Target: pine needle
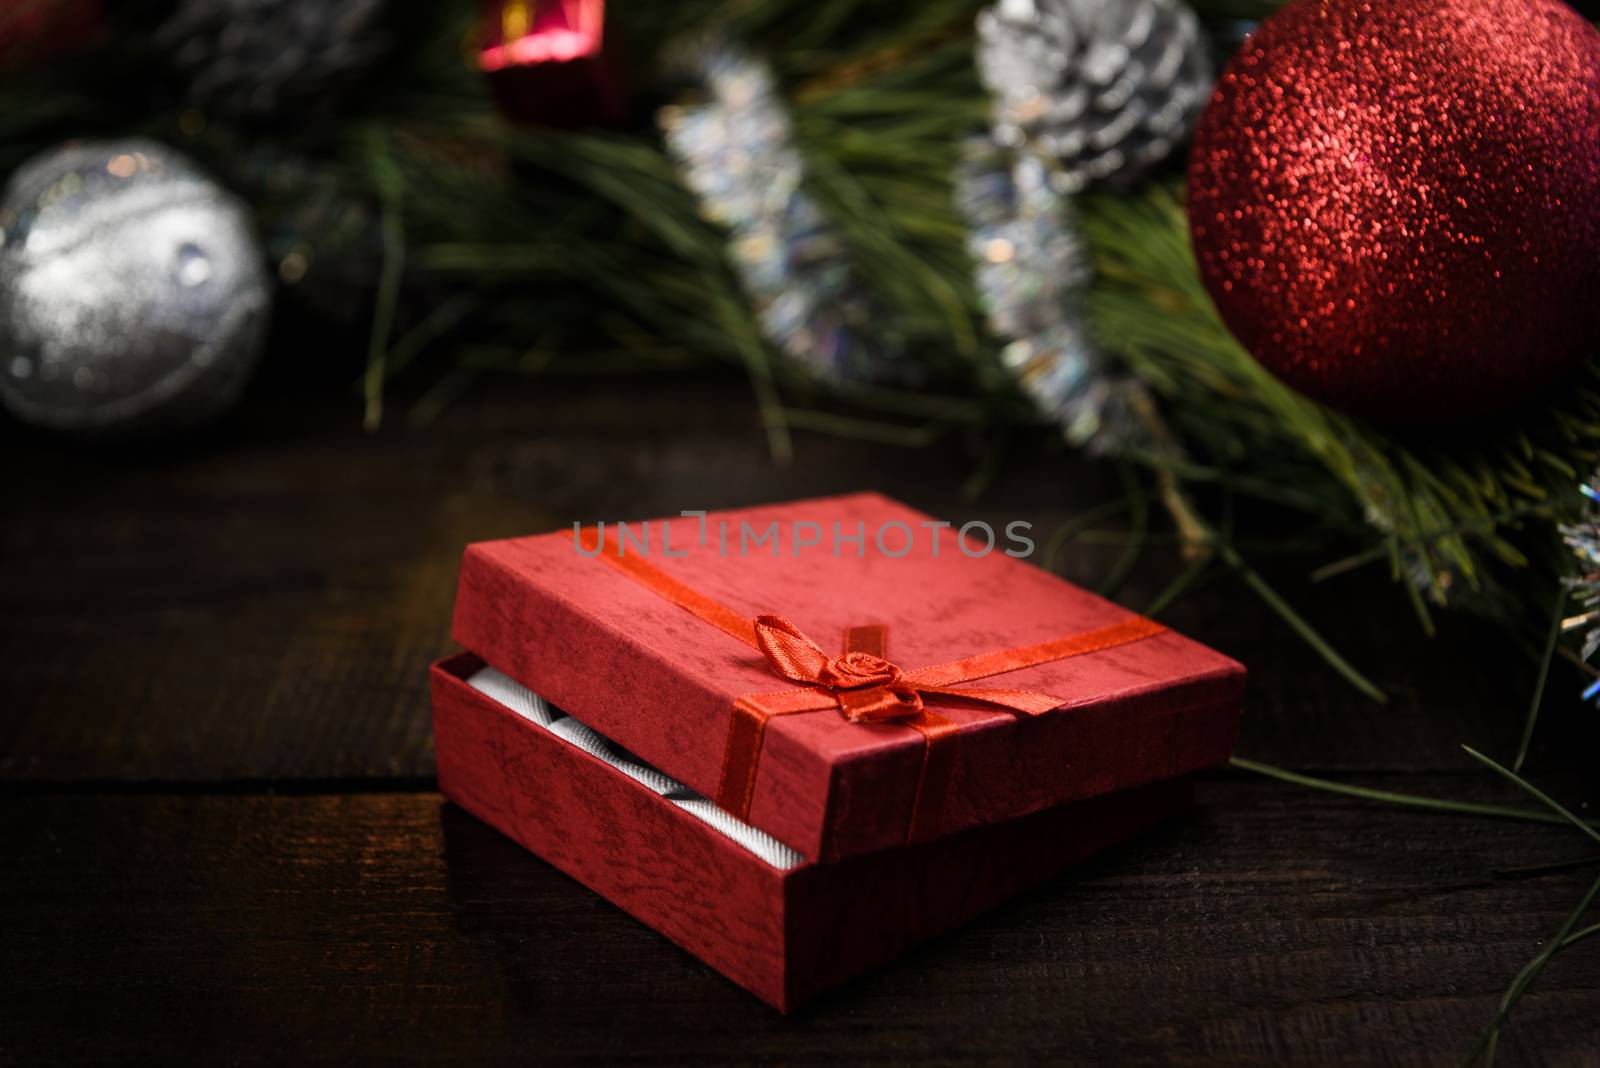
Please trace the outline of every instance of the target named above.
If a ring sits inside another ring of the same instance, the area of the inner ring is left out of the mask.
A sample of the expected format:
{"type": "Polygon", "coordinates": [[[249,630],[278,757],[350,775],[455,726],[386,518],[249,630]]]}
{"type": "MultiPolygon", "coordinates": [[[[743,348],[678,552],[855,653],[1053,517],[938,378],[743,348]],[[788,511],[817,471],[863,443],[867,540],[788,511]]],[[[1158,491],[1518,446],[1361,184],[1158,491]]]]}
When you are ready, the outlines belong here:
{"type": "Polygon", "coordinates": [[[1046,543],[1042,556],[1044,569],[1054,574],[1059,574],[1059,556],[1066,546],[1096,523],[1119,515],[1130,507],[1130,502],[1125,496],[1081,511],[1071,519],[1064,522],[1055,529],[1046,543]]]}
{"type": "Polygon", "coordinates": [[[369,158],[382,204],[382,266],[369,338],[365,379],[365,429],[370,432],[378,428],[382,420],[387,348],[399,299],[405,259],[405,232],[402,211],[403,184],[391,156],[386,138],[375,130],[368,137],[369,158]]]}
{"type": "Polygon", "coordinates": [[[1597,879],[1547,944],[1517,975],[1503,996],[1495,1015],[1467,1057],[1465,1062],[1469,1067],[1482,1057],[1487,1065],[1492,1066],[1496,1056],[1501,1029],[1523,994],[1528,990],[1545,966],[1558,953],[1596,930],[1600,930],[1600,925],[1572,934],[1574,929],[1600,892],[1600,879],[1597,879]]]}
{"type": "MultiPolygon", "coordinates": [[[[1229,763],[1234,767],[1305,787],[1355,798],[1461,815],[1547,824],[1559,824],[1567,821],[1560,816],[1534,809],[1511,806],[1459,801],[1369,788],[1310,776],[1235,756],[1229,763]]],[[[1586,826],[1600,827],[1599,821],[1586,826]]]]}
{"type": "Polygon", "coordinates": [[[1593,866],[1600,865],[1600,855],[1597,855],[1544,864],[1495,869],[1492,874],[1495,879],[1516,880],[1534,878],[1546,875],[1567,872],[1593,866]]]}
{"type": "MultiPolygon", "coordinates": [[[[1597,879],[1546,946],[1516,977],[1503,997],[1495,1016],[1467,1058],[1466,1064],[1471,1065],[1482,1055],[1488,1065],[1493,1065],[1501,1028],[1521,997],[1532,984],[1547,963],[1568,944],[1569,937],[1600,891],[1600,879],[1597,879]]],[[[1516,773],[1469,746],[1462,746],[1463,750],[1480,763],[1517,785],[1566,822],[1594,841],[1600,844],[1600,830],[1577,816],[1516,773]]]]}
{"type": "Polygon", "coordinates": [[[1330,667],[1359,691],[1379,704],[1387,703],[1387,696],[1342,656],[1252,568],[1243,560],[1232,546],[1225,542],[1218,542],[1218,550],[1223,560],[1239,574],[1240,578],[1312,648],[1330,667]]]}
{"type": "Polygon", "coordinates": [[[1563,616],[1568,597],[1567,586],[1561,585],[1558,590],[1530,706],[1526,715],[1518,750],[1512,766],[1512,771],[1520,771],[1527,757],[1559,635],[1563,616]]]}
{"type": "Polygon", "coordinates": [[[943,428],[935,424],[918,427],[903,427],[871,420],[860,419],[829,412],[785,407],[780,409],[784,424],[791,429],[815,431],[837,437],[902,448],[924,448],[943,435],[943,428]]]}
{"type": "Polygon", "coordinates": [[[1600,844],[1600,832],[1595,825],[1582,820],[1518,774],[1469,746],[1463,745],[1462,749],[1471,757],[1516,785],[1550,809],[1564,821],[1570,824],[1596,842],[1600,844]]]}
{"type": "Polygon", "coordinates": [[[1143,612],[1145,616],[1153,618],[1158,616],[1188,590],[1199,577],[1210,569],[1215,559],[1214,555],[1208,552],[1191,560],[1180,574],[1174,578],[1168,586],[1164,588],[1143,612]]]}
{"type": "Polygon", "coordinates": [[[1123,551],[1099,583],[1096,592],[1105,597],[1114,597],[1142,555],[1149,535],[1149,509],[1147,496],[1139,478],[1130,465],[1124,464],[1121,469],[1125,492],[1131,513],[1131,531],[1123,551]]]}

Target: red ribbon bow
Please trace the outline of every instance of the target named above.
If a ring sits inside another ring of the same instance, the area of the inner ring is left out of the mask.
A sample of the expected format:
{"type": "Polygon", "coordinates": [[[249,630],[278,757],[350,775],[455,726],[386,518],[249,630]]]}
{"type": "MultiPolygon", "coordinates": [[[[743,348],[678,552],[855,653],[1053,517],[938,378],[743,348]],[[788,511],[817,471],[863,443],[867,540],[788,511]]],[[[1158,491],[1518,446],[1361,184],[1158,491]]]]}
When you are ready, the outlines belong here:
{"type": "Polygon", "coordinates": [[[955,722],[924,707],[923,694],[936,694],[987,704],[1018,714],[1039,715],[1058,707],[1059,699],[1034,691],[951,685],[1031,665],[1038,650],[1009,650],[906,672],[886,658],[888,628],[880,624],[846,629],[843,654],[831,658],[796,626],[781,617],[768,614],[754,620],[754,643],[777,673],[807,688],[779,693],[746,695],[736,702],[717,803],[742,817],[749,809],[766,722],[770,717],[835,708],[852,723],[895,723],[915,729],[924,737],[923,761],[908,828],[908,840],[921,840],[934,832],[952,768],[959,727],[955,722]]]}
{"type": "MultiPolygon", "coordinates": [[[[1035,691],[951,686],[948,682],[963,682],[975,676],[967,673],[968,661],[919,669],[908,673],[886,659],[887,626],[879,625],[851,627],[845,633],[845,653],[831,658],[796,626],[781,617],[765,613],[754,622],[756,644],[776,672],[794,681],[823,689],[836,701],[841,714],[852,723],[877,723],[915,720],[925,716],[922,693],[939,694],[1001,707],[1017,713],[1038,715],[1058,707],[1058,699],[1035,691]]],[[[1004,671],[1025,665],[1016,663],[1004,665],[1004,671]]]]}
{"type": "Polygon", "coordinates": [[[593,527],[572,533],[586,555],[596,556],[651,591],[739,641],[760,651],[777,673],[804,686],[799,690],[743,695],[734,702],[715,803],[737,817],[748,818],[767,722],[774,717],[837,709],[848,721],[867,724],[893,723],[912,728],[924,737],[923,759],[910,812],[908,840],[915,841],[936,834],[960,733],[959,724],[924,707],[923,695],[943,695],[1036,717],[1060,706],[1059,699],[1034,691],[965,686],[960,684],[1136,642],[1164,632],[1162,625],[1138,616],[1026,646],[996,650],[905,672],[886,658],[887,626],[855,626],[846,631],[844,653],[831,658],[792,624],[775,615],[761,615],[753,622],[655,567],[639,556],[604,552],[605,536],[593,527]]]}
{"type": "Polygon", "coordinates": [[[758,615],[754,628],[758,647],[776,672],[796,682],[820,686],[830,690],[845,718],[852,722],[890,722],[914,718],[923,711],[922,698],[916,687],[907,683],[902,669],[885,659],[886,628],[880,626],[854,627],[846,632],[845,653],[832,658],[792,624],[777,615],[758,615]]]}

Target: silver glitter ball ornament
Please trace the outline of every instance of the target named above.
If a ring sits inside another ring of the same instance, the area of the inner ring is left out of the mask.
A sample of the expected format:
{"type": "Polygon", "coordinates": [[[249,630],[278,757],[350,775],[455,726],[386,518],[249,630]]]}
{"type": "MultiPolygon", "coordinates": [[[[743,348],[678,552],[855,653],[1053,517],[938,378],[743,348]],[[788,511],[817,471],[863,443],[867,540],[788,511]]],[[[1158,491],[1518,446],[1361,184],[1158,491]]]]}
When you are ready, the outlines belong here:
{"type": "Polygon", "coordinates": [[[0,199],[0,400],[25,422],[56,429],[139,432],[169,428],[206,419],[236,399],[260,355],[272,294],[247,211],[180,154],[150,141],[71,144],[34,158],[16,172],[0,199]]]}
{"type": "Polygon", "coordinates": [[[1196,15],[1179,0],[1002,0],[979,14],[977,63],[982,81],[994,98],[992,132],[997,142],[1008,148],[1025,148],[1051,163],[1056,191],[1073,194],[1097,182],[1130,184],[1168,157],[1189,136],[1213,88],[1214,70],[1196,15]]]}

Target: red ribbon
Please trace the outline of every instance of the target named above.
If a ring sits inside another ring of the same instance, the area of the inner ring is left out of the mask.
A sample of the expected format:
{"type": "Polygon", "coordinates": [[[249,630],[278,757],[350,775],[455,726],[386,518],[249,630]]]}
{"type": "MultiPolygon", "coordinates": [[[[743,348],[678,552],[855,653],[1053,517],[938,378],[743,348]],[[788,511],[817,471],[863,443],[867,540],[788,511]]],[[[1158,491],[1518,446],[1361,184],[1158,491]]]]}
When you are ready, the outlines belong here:
{"type": "Polygon", "coordinates": [[[916,687],[906,682],[902,670],[885,659],[886,627],[858,627],[847,631],[844,654],[830,658],[795,626],[777,615],[761,615],[754,621],[757,644],[775,671],[793,681],[815,685],[829,692],[838,703],[839,710],[850,722],[883,722],[914,718],[923,711],[923,702],[916,687]]]}
{"type": "Polygon", "coordinates": [[[958,724],[925,708],[924,694],[988,704],[1014,713],[1037,716],[1058,708],[1061,700],[1035,691],[963,686],[966,682],[1139,641],[1166,631],[1160,623],[1135,615],[1115,624],[1027,646],[995,651],[907,672],[887,659],[887,626],[855,626],[846,630],[843,653],[831,657],[792,624],[777,615],[760,615],[754,623],[670,576],[637,556],[604,553],[602,536],[587,528],[575,536],[587,555],[599,557],[648,589],[761,652],[778,675],[803,685],[800,689],[741,696],[734,704],[716,803],[740,819],[748,817],[767,721],[773,717],[834,709],[851,723],[893,723],[916,729],[924,738],[923,764],[911,808],[907,841],[923,840],[936,832],[960,731],[958,724]]]}

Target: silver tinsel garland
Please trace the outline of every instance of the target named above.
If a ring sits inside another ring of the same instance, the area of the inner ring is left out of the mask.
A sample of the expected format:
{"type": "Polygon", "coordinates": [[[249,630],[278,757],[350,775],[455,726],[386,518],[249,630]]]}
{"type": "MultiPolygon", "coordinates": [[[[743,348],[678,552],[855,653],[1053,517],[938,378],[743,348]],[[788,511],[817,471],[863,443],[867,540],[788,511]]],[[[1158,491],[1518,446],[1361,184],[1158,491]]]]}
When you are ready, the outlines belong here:
{"type": "Polygon", "coordinates": [[[770,68],[732,45],[710,42],[682,53],[680,66],[705,92],[704,102],[662,109],[659,119],[668,149],[707,218],[728,230],[730,257],[766,335],[787,355],[826,379],[884,381],[898,378],[903,352],[892,331],[886,331],[856,276],[844,246],[815,202],[803,191],[804,165],[794,145],[791,123],[776,90],[770,68]]]}
{"type": "Polygon", "coordinates": [[[1105,358],[1088,332],[1083,305],[1084,293],[1094,276],[1088,252],[1074,230],[1075,213],[1069,200],[1052,189],[1045,165],[1032,155],[1009,153],[981,137],[967,143],[956,177],[957,205],[968,225],[968,249],[977,264],[976,280],[992,332],[1009,340],[1000,357],[1038,407],[1059,424],[1069,441],[1101,453],[1115,453],[1135,430],[1105,358]]]}
{"type": "MultiPolygon", "coordinates": [[[[1563,539],[1579,561],[1579,575],[1567,581],[1571,594],[1583,610],[1580,614],[1565,619],[1562,624],[1563,631],[1575,631],[1587,628],[1582,649],[1582,658],[1591,659],[1600,648],[1600,490],[1595,487],[1600,481],[1600,471],[1590,482],[1579,487],[1580,491],[1590,502],[1586,516],[1577,523],[1563,525],[1559,528],[1563,539]]],[[[1600,681],[1596,681],[1583,692],[1583,698],[1590,699],[1600,696],[1600,681]]]]}
{"type": "Polygon", "coordinates": [[[1213,87],[1213,68],[1196,15],[1179,0],[1002,0],[978,16],[978,66],[981,79],[994,97],[992,136],[1004,147],[1025,148],[1050,162],[1057,191],[1072,194],[1096,182],[1131,183],[1168,157],[1188,137],[1213,87]]]}

